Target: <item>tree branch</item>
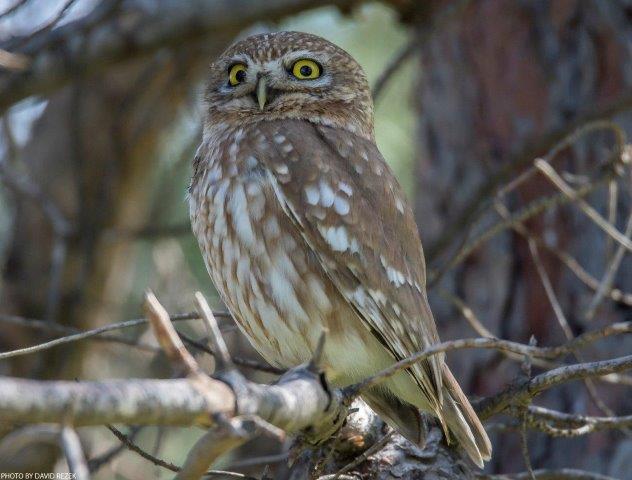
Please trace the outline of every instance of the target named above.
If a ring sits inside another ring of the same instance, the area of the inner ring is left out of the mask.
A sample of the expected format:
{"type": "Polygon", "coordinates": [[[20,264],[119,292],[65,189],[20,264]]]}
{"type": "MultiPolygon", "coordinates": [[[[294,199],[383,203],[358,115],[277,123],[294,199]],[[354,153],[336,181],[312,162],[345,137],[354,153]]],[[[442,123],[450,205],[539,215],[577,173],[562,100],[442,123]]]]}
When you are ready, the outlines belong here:
{"type": "Polygon", "coordinates": [[[360,2],[356,0],[266,0],[200,0],[185,2],[178,0],[110,0],[104,2],[89,15],[63,26],[25,40],[22,36],[0,44],[0,48],[12,53],[22,53],[31,59],[28,67],[19,71],[0,73],[0,112],[14,103],[33,94],[44,94],[62,86],[78,75],[94,75],[117,63],[150,54],[161,49],[199,40],[211,33],[236,33],[254,23],[273,20],[315,7],[332,5],[347,9],[360,2]],[[18,52],[11,51],[19,45],[18,52]]]}

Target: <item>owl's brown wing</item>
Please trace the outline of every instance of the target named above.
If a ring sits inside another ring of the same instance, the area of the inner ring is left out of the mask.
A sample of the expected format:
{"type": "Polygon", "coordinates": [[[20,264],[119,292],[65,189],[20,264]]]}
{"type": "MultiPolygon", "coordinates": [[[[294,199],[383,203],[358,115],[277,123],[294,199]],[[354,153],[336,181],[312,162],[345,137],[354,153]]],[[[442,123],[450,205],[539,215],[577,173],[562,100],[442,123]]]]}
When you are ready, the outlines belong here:
{"type": "MultiPolygon", "coordinates": [[[[295,120],[281,120],[260,123],[257,150],[268,169],[279,201],[319,260],[329,277],[372,332],[393,355],[395,359],[402,359],[438,341],[438,334],[425,294],[425,266],[421,244],[411,209],[399,184],[374,143],[345,131],[295,120]]],[[[442,356],[438,355],[412,367],[411,372],[431,405],[438,413],[442,400],[442,356]]]]}

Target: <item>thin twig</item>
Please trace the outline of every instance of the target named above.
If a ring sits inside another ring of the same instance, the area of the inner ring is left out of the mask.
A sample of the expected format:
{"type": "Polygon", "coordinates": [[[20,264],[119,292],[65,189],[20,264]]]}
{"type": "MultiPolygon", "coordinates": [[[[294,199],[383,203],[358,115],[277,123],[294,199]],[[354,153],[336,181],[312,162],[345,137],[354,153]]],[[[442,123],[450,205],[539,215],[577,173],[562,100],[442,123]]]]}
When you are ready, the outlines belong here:
{"type": "MultiPolygon", "coordinates": [[[[117,443],[116,445],[102,454],[89,460],[88,461],[88,466],[90,473],[95,473],[119,455],[126,449],[126,445],[122,443],[117,443]]],[[[131,429],[127,437],[132,442],[142,429],[142,427],[134,426],[131,429]]]]}
{"type": "MultiPolygon", "coordinates": [[[[470,231],[471,227],[493,204],[494,200],[505,195],[533,176],[536,170],[532,159],[541,152],[546,152],[543,158],[551,162],[557,154],[570,146],[586,134],[601,130],[610,130],[615,136],[614,154],[609,163],[610,167],[621,161],[625,155],[625,133],[617,124],[606,118],[632,105],[632,92],[626,101],[617,101],[603,108],[582,116],[568,126],[549,135],[534,146],[527,146],[521,154],[510,162],[500,172],[479,188],[470,201],[466,202],[464,210],[446,230],[443,235],[429,251],[430,257],[434,257],[441,250],[456,236],[457,229],[470,231]],[[505,181],[513,171],[530,163],[530,168],[503,186],[501,182],[505,181]]],[[[483,242],[488,240],[499,232],[484,233],[474,241],[466,243],[467,237],[462,240],[463,245],[429,279],[428,285],[431,286],[438,282],[446,272],[458,264],[483,242]]],[[[604,182],[603,178],[599,180],[594,180],[578,189],[579,196],[587,195],[604,182]]],[[[492,229],[500,228],[501,232],[506,226],[495,225],[492,229]]],[[[609,172],[605,177],[612,177],[613,173],[609,172]]],[[[530,205],[534,207],[538,204],[534,202],[530,205]]],[[[611,178],[604,180],[609,182],[611,178]]]]}
{"type": "MultiPolygon", "coordinates": [[[[287,370],[278,368],[258,361],[235,356],[231,359],[236,365],[247,368],[276,375],[280,375],[286,372],[287,370]]],[[[188,345],[196,349],[204,352],[215,357],[215,351],[205,344],[190,337],[180,330],[176,330],[181,339],[188,345]]]]}
{"type": "Polygon", "coordinates": [[[511,405],[519,405],[552,387],[568,381],[594,377],[610,373],[628,370],[632,368],[632,355],[600,361],[583,363],[565,366],[537,375],[530,380],[515,386],[510,386],[502,392],[496,395],[477,402],[475,406],[480,418],[485,419],[504,410],[511,405]]]}
{"type": "Polygon", "coordinates": [[[140,456],[161,467],[175,472],[179,471],[179,467],[171,463],[156,457],[143,450],[138,446],[126,435],[111,425],[105,425],[119,440],[123,444],[130,450],[136,453],[140,456]]]}
{"type": "MultiPolygon", "coordinates": [[[[438,283],[445,273],[451,270],[460,264],[471,254],[481,246],[502,232],[537,215],[553,207],[571,202],[573,200],[562,193],[558,193],[550,196],[541,198],[532,202],[515,213],[508,219],[497,222],[474,239],[467,243],[461,248],[438,270],[431,273],[428,280],[428,287],[430,288],[438,283]]],[[[594,191],[610,179],[609,174],[607,173],[602,176],[579,188],[575,192],[577,198],[583,197],[588,195],[594,191]]]]}
{"type": "Polygon", "coordinates": [[[219,327],[211,309],[202,293],[198,291],[195,294],[195,298],[197,309],[206,327],[209,336],[212,342],[214,350],[216,353],[215,357],[217,366],[221,369],[225,369],[227,370],[234,369],[234,365],[227,347],[221,334],[219,327]]]}
{"type": "MultiPolygon", "coordinates": [[[[555,316],[568,342],[572,342],[575,338],[568,321],[554,291],[553,286],[544,266],[535,243],[530,237],[527,237],[528,244],[538,275],[545,290],[545,293],[553,310],[555,316]]],[[[585,378],[584,383],[588,393],[594,404],[604,413],[608,415],[614,414],[599,396],[595,386],[591,379],[585,378]]],[[[584,361],[583,357],[577,352],[573,352],[573,355],[578,362],[584,361]]]]}
{"type": "MultiPolygon", "coordinates": [[[[58,338],[50,341],[24,348],[0,353],[0,360],[38,352],[52,348],[57,346],[82,340],[97,336],[107,332],[134,327],[148,323],[147,319],[143,318],[139,318],[113,324],[107,325],[94,329],[58,338]]],[[[174,316],[171,321],[189,320],[198,319],[198,314],[187,313],[174,316]]]]}
{"type": "Polygon", "coordinates": [[[524,462],[528,472],[531,480],[535,480],[535,476],[531,460],[530,455],[528,444],[527,434],[526,427],[526,417],[523,413],[523,417],[521,421],[520,435],[521,441],[521,450],[524,462]]]}
{"type": "MultiPolygon", "coordinates": [[[[627,370],[632,368],[632,355],[602,361],[563,366],[537,376],[517,388],[512,388],[498,395],[479,402],[485,417],[503,410],[511,403],[511,394],[515,400],[524,399],[527,394],[537,395],[542,391],[562,382],[576,379],[603,375],[627,370]]],[[[471,338],[438,343],[394,364],[378,373],[344,389],[346,396],[356,396],[361,392],[380,383],[401,371],[438,353],[454,350],[476,348],[505,350],[526,355],[533,355],[542,354],[541,348],[504,340],[484,338],[471,338]]],[[[574,341],[563,346],[564,349],[575,349],[582,343],[574,341]]],[[[555,347],[555,353],[559,353],[561,347],[555,347]]]]}
{"type": "MultiPolygon", "coordinates": [[[[180,467],[157,457],[144,450],[135,443],[125,434],[111,425],[107,425],[107,427],[119,440],[119,441],[129,449],[143,458],[158,466],[176,473],[180,471],[180,467]]],[[[226,478],[235,478],[247,480],[257,480],[253,478],[236,472],[234,472],[219,470],[212,470],[205,472],[205,476],[223,476],[226,478]]]]}
{"type": "MultiPolygon", "coordinates": [[[[523,237],[531,237],[538,247],[542,247],[552,254],[561,262],[582,282],[587,286],[596,292],[600,287],[600,282],[582,267],[577,260],[566,252],[552,246],[540,238],[536,237],[534,233],[529,230],[524,224],[515,224],[512,228],[523,237]]],[[[606,293],[610,299],[628,306],[632,306],[632,294],[624,292],[615,288],[607,288],[606,293]]]]}
{"type": "Polygon", "coordinates": [[[586,202],[578,192],[569,185],[564,180],[545,159],[535,159],[535,165],[562,193],[579,206],[582,211],[598,226],[606,233],[628,250],[632,252],[632,241],[623,234],[610,223],[590,205],[586,202]]]}
{"type": "MultiPolygon", "coordinates": [[[[599,285],[599,287],[588,307],[585,317],[588,320],[592,320],[599,305],[608,291],[610,291],[616,274],[626,252],[623,245],[619,245],[613,256],[599,285]]],[[[626,228],[624,234],[628,240],[632,235],[632,211],[628,218],[626,228]]]]}
{"type": "MultiPolygon", "coordinates": [[[[485,338],[497,338],[493,333],[484,326],[470,307],[460,298],[454,294],[444,289],[439,288],[438,294],[457,308],[461,314],[476,333],[485,338]]],[[[584,333],[573,340],[576,348],[581,348],[580,345],[586,345],[600,338],[605,338],[614,335],[628,333],[632,333],[632,324],[618,323],[605,326],[600,329],[584,333]]],[[[545,347],[541,357],[535,357],[531,354],[531,363],[541,368],[550,369],[559,367],[560,365],[546,358],[559,358],[565,354],[570,352],[565,345],[560,348],[556,347],[545,347]]],[[[624,377],[618,375],[615,377],[608,375],[603,377],[599,377],[598,380],[609,383],[622,383],[622,379],[625,384],[632,386],[632,378],[624,377]]],[[[510,351],[500,350],[500,353],[512,360],[520,362],[523,361],[524,355],[515,353],[510,351]]]]}
{"type": "Polygon", "coordinates": [[[14,49],[20,49],[36,36],[44,34],[50,31],[57,26],[57,25],[66,15],[77,0],[66,0],[65,2],[55,16],[43,25],[32,32],[20,38],[17,44],[11,46],[14,49]]]}
{"type": "Polygon", "coordinates": [[[394,432],[392,430],[386,434],[379,440],[369,448],[361,454],[359,455],[352,461],[339,470],[332,478],[332,480],[339,480],[343,474],[345,474],[369,459],[369,457],[382,449],[388,442],[391,438],[394,432]]]}
{"type": "Polygon", "coordinates": [[[62,446],[68,465],[70,471],[77,480],[89,480],[90,474],[86,461],[78,434],[71,425],[63,425],[61,429],[60,436],[62,446]]]}
{"type": "Polygon", "coordinates": [[[392,77],[401,67],[414,53],[422,51],[423,46],[432,36],[437,31],[446,26],[445,25],[463,12],[471,0],[457,0],[450,3],[432,16],[420,35],[413,36],[396,54],[384,69],[376,81],[372,90],[372,94],[375,104],[381,98],[384,88],[392,77]]]}
{"type": "Polygon", "coordinates": [[[540,428],[544,422],[556,429],[566,429],[572,432],[569,434],[564,434],[564,436],[572,436],[580,434],[585,434],[600,430],[609,429],[625,430],[632,427],[632,415],[622,416],[617,416],[599,417],[565,413],[537,406],[529,406],[526,412],[530,424],[540,428]]]}
{"type": "Polygon", "coordinates": [[[372,90],[372,96],[375,104],[381,98],[384,88],[392,77],[411,56],[419,50],[419,38],[412,36],[396,54],[380,74],[376,81],[372,90]]]}
{"type": "Polygon", "coordinates": [[[13,13],[28,2],[30,0],[17,0],[14,4],[9,7],[4,11],[0,14],[0,19],[1,19],[13,13]]]}

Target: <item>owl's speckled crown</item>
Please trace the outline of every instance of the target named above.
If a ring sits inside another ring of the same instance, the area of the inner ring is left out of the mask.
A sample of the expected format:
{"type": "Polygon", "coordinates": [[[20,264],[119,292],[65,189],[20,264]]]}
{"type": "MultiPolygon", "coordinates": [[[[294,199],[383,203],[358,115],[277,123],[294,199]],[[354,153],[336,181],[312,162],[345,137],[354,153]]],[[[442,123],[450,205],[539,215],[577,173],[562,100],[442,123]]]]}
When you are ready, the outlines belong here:
{"type": "Polygon", "coordinates": [[[229,47],[220,57],[229,57],[238,54],[245,54],[256,60],[263,61],[269,61],[281,57],[290,52],[298,50],[326,52],[331,55],[341,56],[339,60],[345,59],[356,68],[361,68],[349,53],[341,48],[329,41],[316,35],[301,32],[291,31],[283,31],[271,33],[256,34],[243,39],[239,40],[229,47]]]}

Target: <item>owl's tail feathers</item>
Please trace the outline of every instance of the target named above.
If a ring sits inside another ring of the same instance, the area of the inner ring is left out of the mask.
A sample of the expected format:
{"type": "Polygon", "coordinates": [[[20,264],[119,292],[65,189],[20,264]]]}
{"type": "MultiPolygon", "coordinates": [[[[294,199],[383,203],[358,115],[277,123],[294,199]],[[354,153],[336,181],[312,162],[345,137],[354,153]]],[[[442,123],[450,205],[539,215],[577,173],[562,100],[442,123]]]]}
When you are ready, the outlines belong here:
{"type": "Polygon", "coordinates": [[[427,427],[423,417],[418,408],[401,400],[384,390],[379,388],[373,388],[362,394],[362,398],[377,415],[406,438],[417,445],[422,445],[425,441],[427,433],[427,427]]]}
{"type": "Polygon", "coordinates": [[[491,459],[492,446],[483,425],[448,367],[444,363],[443,368],[443,377],[444,401],[441,412],[450,434],[454,436],[459,445],[465,450],[474,463],[483,468],[483,462],[491,459]]]}

